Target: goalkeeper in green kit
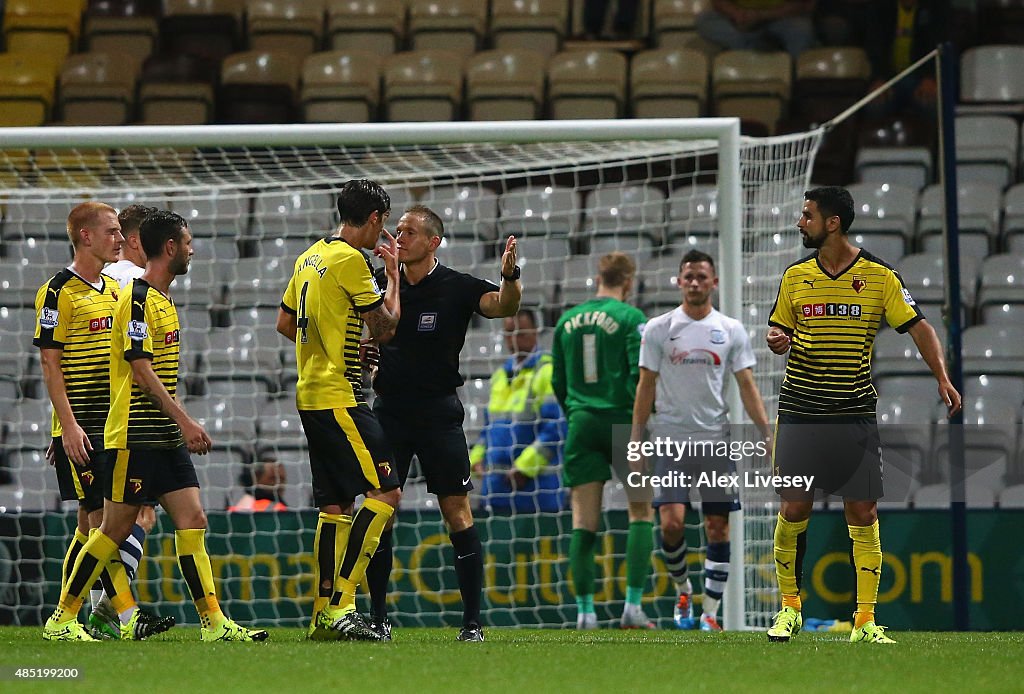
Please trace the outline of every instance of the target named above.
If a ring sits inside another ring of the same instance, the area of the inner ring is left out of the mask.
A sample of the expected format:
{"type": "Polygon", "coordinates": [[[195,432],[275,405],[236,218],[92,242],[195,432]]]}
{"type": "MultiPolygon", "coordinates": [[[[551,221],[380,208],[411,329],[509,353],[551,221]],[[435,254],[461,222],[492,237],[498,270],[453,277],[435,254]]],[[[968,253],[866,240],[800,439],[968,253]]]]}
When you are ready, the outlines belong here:
{"type": "MultiPolygon", "coordinates": [[[[594,607],[595,555],[604,483],[610,479],[613,466],[620,481],[625,484],[629,470],[624,448],[629,435],[635,391],[639,375],[639,352],[642,332],[646,319],[641,311],[625,302],[632,289],[637,267],[631,257],[621,252],[611,252],[599,260],[596,297],[564,312],[554,330],[552,353],[553,364],[552,387],[569,423],[563,458],[564,483],[571,491],[573,530],[570,547],[570,563],[578,608],[577,629],[596,629],[598,624],[594,607]]],[[[630,521],[627,548],[627,593],[621,628],[655,628],[643,611],[640,601],[650,572],[653,547],[653,517],[650,488],[632,490],[627,486],[630,521]]]]}

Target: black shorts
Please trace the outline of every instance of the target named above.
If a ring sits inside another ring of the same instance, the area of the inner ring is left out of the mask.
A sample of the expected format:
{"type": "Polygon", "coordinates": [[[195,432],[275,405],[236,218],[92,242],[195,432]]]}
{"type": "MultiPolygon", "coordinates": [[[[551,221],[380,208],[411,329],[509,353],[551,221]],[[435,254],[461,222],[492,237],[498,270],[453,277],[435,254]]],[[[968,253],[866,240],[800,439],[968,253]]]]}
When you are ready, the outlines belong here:
{"type": "Polygon", "coordinates": [[[108,474],[104,496],[112,501],[133,504],[147,504],[153,499],[158,499],[165,494],[183,489],[200,486],[187,447],[183,445],[175,448],[161,449],[108,450],[108,474]]]}
{"type": "MultiPolygon", "coordinates": [[[[818,497],[835,495],[847,500],[875,501],[883,496],[881,443],[875,416],[862,417],[820,418],[780,414],[777,419],[773,455],[773,474],[783,476],[813,476],[814,480],[812,486],[818,497]]],[[[784,498],[798,498],[798,492],[791,488],[776,488],[784,498]]]]}
{"type": "Polygon", "coordinates": [[[77,466],[69,460],[64,449],[61,437],[53,437],[53,447],[55,458],[55,467],[61,501],[79,501],[81,506],[89,513],[103,508],[105,469],[107,459],[106,451],[93,448],[88,465],[77,466]]]}
{"type": "Polygon", "coordinates": [[[400,486],[391,451],[380,424],[368,406],[364,404],[353,407],[330,410],[298,411],[308,443],[315,505],[319,507],[330,505],[348,506],[359,496],[372,489],[389,490],[400,486]]]}
{"type": "Polygon", "coordinates": [[[412,456],[417,456],[430,493],[439,497],[466,495],[473,487],[466,436],[462,427],[466,411],[456,394],[432,399],[404,400],[376,398],[374,410],[394,451],[401,482],[403,487],[408,477],[412,456]]]}
{"type": "Polygon", "coordinates": [[[689,476],[686,485],[679,484],[654,488],[653,506],[657,508],[667,504],[680,504],[693,505],[693,498],[700,498],[702,515],[711,515],[728,516],[731,511],[741,510],[739,487],[727,483],[717,487],[709,484],[701,477],[702,473],[713,479],[736,474],[736,464],[727,457],[718,457],[712,454],[697,454],[683,456],[678,461],[674,458],[660,457],[654,461],[654,476],[664,478],[675,471],[689,476]]]}

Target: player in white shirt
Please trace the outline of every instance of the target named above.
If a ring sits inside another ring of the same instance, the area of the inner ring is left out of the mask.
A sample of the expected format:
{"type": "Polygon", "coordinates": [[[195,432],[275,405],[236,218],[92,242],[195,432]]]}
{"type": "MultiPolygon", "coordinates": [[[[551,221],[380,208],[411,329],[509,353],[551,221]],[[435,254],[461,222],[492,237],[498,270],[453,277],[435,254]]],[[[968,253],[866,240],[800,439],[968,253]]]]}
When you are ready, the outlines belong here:
{"type": "Polygon", "coordinates": [[[149,207],[138,204],[132,204],[122,209],[118,216],[124,241],[121,246],[119,260],[105,267],[102,272],[117,281],[123,290],[133,279],[141,277],[144,272],[147,259],[139,238],[139,229],[142,222],[146,217],[156,212],[156,208],[149,207]]]}
{"type": "Polygon", "coordinates": [[[635,398],[631,441],[652,440],[665,436],[677,443],[710,442],[707,447],[687,451],[677,460],[675,455],[655,458],[653,474],[660,477],[674,471],[690,475],[682,485],[656,488],[654,504],[659,512],[664,559],[680,596],[674,612],[674,624],[681,629],[696,629],[686,554],[685,517],[692,487],[699,488],[707,542],[703,610],[699,625],[702,630],[720,631],[717,612],[729,573],[729,511],[739,509],[738,489],[698,485],[701,472],[731,474],[736,467],[727,456],[717,458],[708,449],[722,449],[714,444],[730,441],[728,410],[725,397],[726,375],[732,372],[738,384],[744,408],[770,449],[770,429],[763,402],[753,378],[754,354],[746,331],[740,322],[713,309],[711,297],[719,282],[712,257],[692,249],[681,260],[678,281],[683,300],[680,306],[647,322],[639,357],[640,375],[635,398]],[[643,437],[650,417],[652,425],[649,438],[643,437]]]}

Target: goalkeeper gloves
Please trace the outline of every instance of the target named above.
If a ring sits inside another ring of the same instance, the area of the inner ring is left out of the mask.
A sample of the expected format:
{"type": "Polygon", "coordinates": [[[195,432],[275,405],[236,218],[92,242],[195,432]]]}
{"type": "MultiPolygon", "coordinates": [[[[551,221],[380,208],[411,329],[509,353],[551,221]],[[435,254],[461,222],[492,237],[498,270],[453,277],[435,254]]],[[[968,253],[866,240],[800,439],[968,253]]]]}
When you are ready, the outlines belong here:
{"type": "Polygon", "coordinates": [[[525,449],[514,461],[514,467],[519,471],[528,477],[535,478],[548,464],[548,458],[542,451],[535,446],[531,445],[525,449]]]}

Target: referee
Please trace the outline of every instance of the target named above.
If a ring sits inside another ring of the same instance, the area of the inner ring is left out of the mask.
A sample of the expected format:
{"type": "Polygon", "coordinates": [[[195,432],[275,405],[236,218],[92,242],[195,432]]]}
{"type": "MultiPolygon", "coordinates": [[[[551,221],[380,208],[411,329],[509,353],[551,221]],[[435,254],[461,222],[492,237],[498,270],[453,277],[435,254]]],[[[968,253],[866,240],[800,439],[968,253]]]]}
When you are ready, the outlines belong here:
{"type": "MultiPolygon", "coordinates": [[[[414,206],[407,209],[397,224],[398,259],[402,263],[400,275],[401,316],[394,333],[381,339],[379,368],[373,384],[377,397],[373,408],[394,451],[402,486],[407,479],[413,454],[417,456],[430,493],[435,494],[453,546],[453,561],[463,603],[463,624],[458,641],[484,641],[479,612],[483,583],[483,555],[467,494],[473,488],[466,437],[462,427],[465,412],[455,390],[464,383],[459,373],[459,356],[469,322],[474,312],[489,318],[513,317],[519,309],[521,295],[520,270],[516,263],[516,239],[509,236],[501,261],[501,287],[441,265],[435,255],[444,235],[443,221],[427,206],[414,206]]],[[[381,536],[380,544],[367,570],[375,630],[389,638],[391,628],[386,613],[387,590],[392,566],[392,522],[381,536]]],[[[383,272],[377,273],[378,284],[387,283],[383,272]]]]}

